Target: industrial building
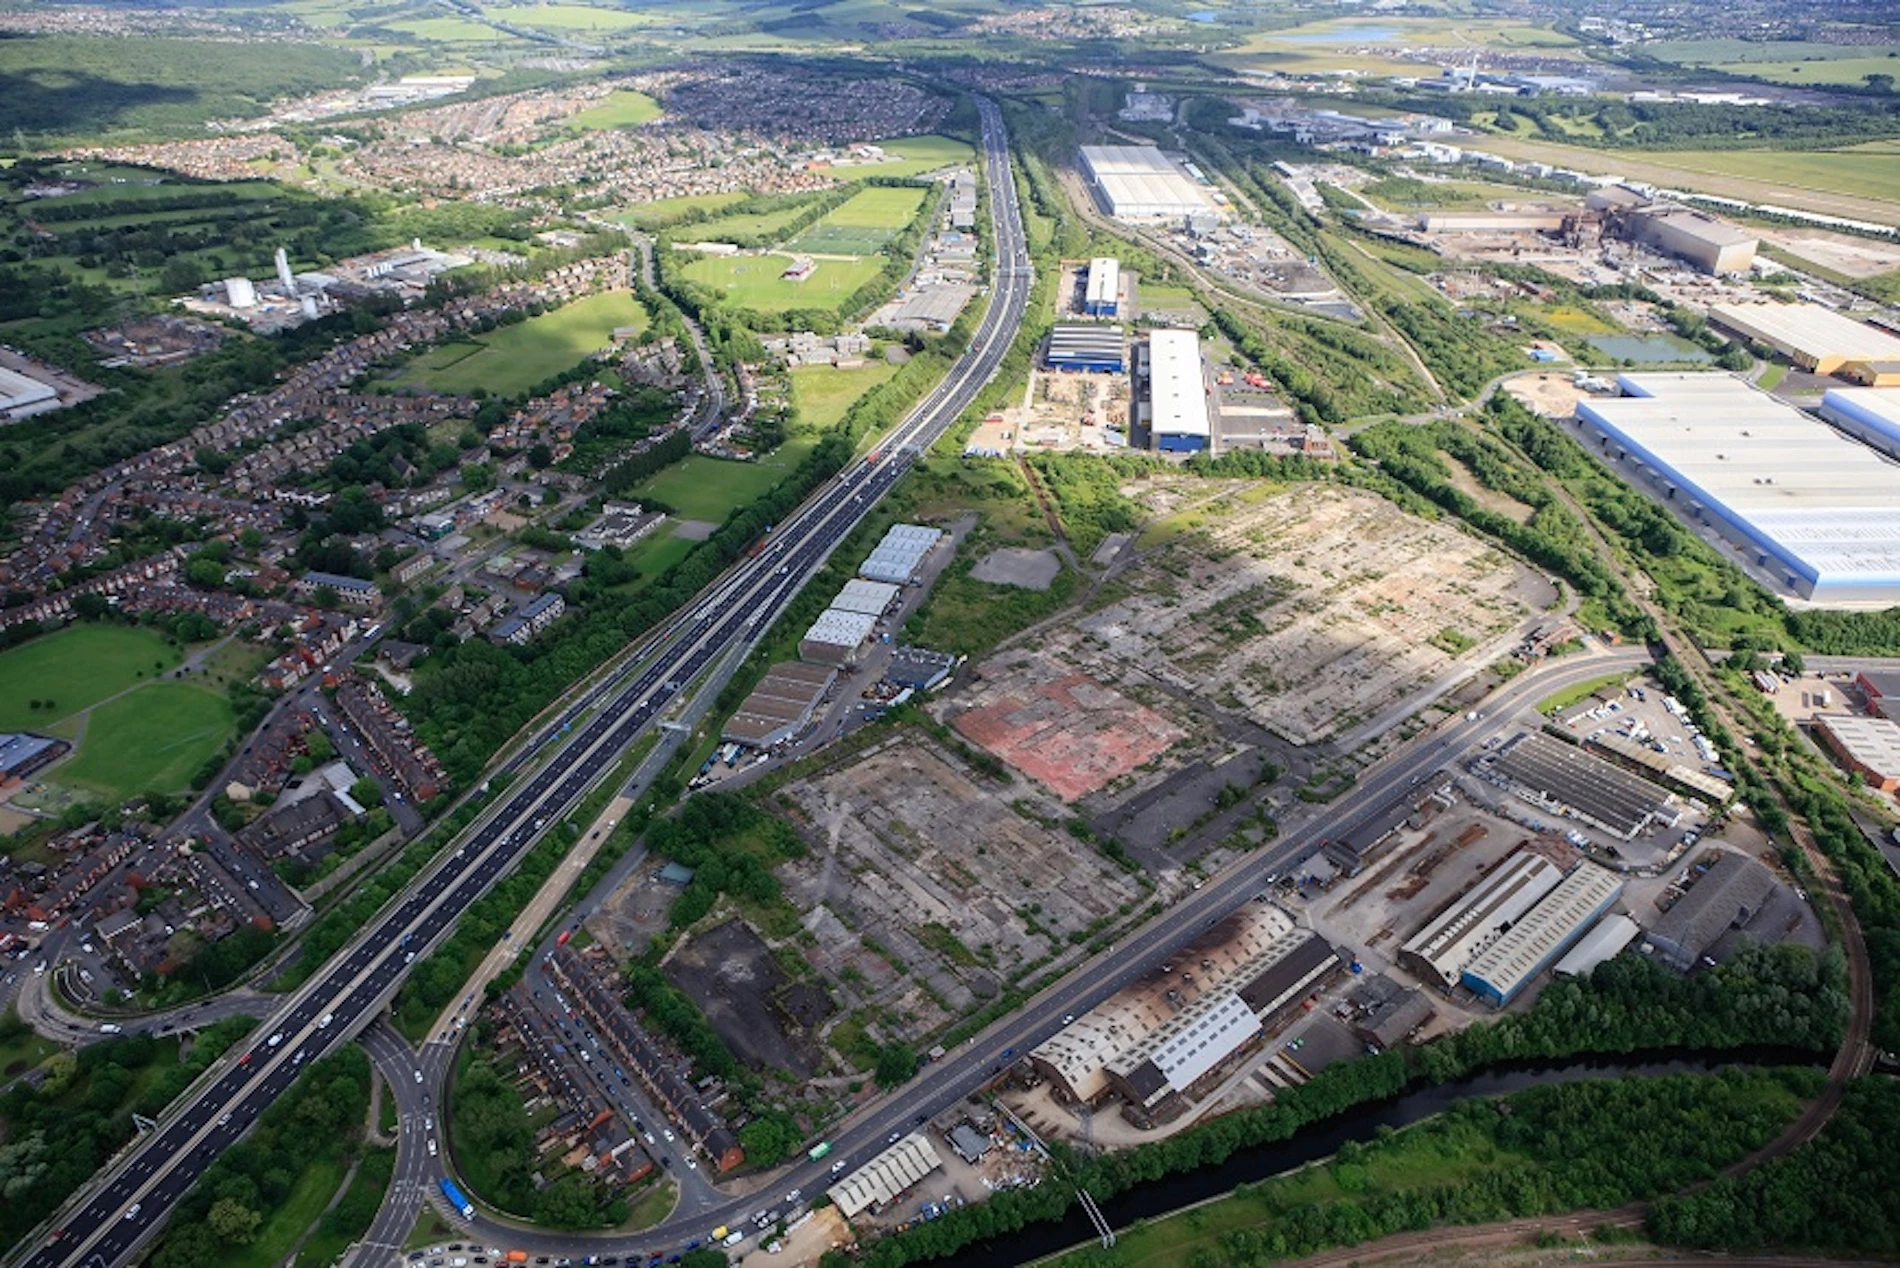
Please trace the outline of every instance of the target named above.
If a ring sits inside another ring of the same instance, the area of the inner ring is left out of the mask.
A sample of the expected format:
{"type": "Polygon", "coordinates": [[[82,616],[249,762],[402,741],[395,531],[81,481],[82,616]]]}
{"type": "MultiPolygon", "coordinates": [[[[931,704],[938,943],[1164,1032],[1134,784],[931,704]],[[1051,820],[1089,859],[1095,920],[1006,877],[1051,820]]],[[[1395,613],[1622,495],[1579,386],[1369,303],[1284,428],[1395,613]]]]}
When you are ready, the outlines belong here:
{"type": "MultiPolygon", "coordinates": [[[[1297,928],[1288,914],[1270,905],[1252,904],[1233,913],[1178,954],[1179,963],[1164,966],[1164,971],[1131,984],[1050,1036],[1030,1053],[1031,1062],[1061,1096],[1075,1103],[1094,1103],[1113,1091],[1109,1070],[1199,1000],[1220,996],[1257,997],[1263,993],[1262,978],[1282,962],[1295,963],[1309,943],[1325,944],[1308,931],[1297,928]]],[[[1310,988],[1306,972],[1301,971],[1301,999],[1310,988]]]]}
{"type": "Polygon", "coordinates": [[[1455,234],[1523,233],[1538,232],[1555,233],[1563,228],[1568,216],[1562,212],[1531,212],[1470,211],[1466,212],[1422,212],[1417,219],[1418,226],[1423,232],[1442,235],[1455,234]]]}
{"type": "Polygon", "coordinates": [[[1383,974],[1369,973],[1364,975],[1346,999],[1353,1012],[1349,1023],[1356,1039],[1383,1049],[1395,1047],[1407,1039],[1435,1015],[1435,1008],[1430,998],[1420,991],[1406,987],[1383,974]]]}
{"type": "Polygon", "coordinates": [[[1732,784],[1680,761],[1667,753],[1658,753],[1649,745],[1614,731],[1586,736],[1584,746],[1592,752],[1599,753],[1620,765],[1671,790],[1717,805],[1725,804],[1733,794],[1732,784]]]}
{"type": "Polygon", "coordinates": [[[1575,818],[1628,842],[1654,822],[1673,824],[1679,815],[1670,807],[1668,791],[1653,782],[1620,768],[1580,748],[1541,733],[1525,733],[1504,746],[1489,763],[1488,770],[1504,784],[1555,813],[1575,818]]]}
{"type": "Polygon", "coordinates": [[[1732,376],[1720,373],[1621,374],[1622,398],[1580,400],[1576,411],[1586,444],[1614,462],[1631,462],[1669,507],[1690,522],[1712,525],[1787,588],[1817,602],[1900,602],[1900,469],[1819,421],[1732,376]]]}
{"type": "Polygon", "coordinates": [[[1113,218],[1131,221],[1177,220],[1216,212],[1216,202],[1180,165],[1152,146],[1082,146],[1079,154],[1082,171],[1102,208],[1113,218]]]}
{"type": "Polygon", "coordinates": [[[1460,981],[1482,999],[1498,1008],[1508,1004],[1530,981],[1559,958],[1622,893],[1623,881],[1617,874],[1590,862],[1582,862],[1526,915],[1476,957],[1463,971],[1460,981]]]}
{"type": "Polygon", "coordinates": [[[1641,930],[1634,920],[1624,913],[1613,913],[1603,918],[1566,953],[1552,968],[1557,976],[1583,977],[1591,973],[1595,968],[1613,958],[1637,938],[1641,930]]]}
{"type": "Polygon", "coordinates": [[[1851,361],[1843,365],[1838,372],[1839,376],[1862,387],[1879,388],[1900,387],[1900,360],[1887,359],[1883,360],[1863,360],[1851,361]]]}
{"type": "Polygon", "coordinates": [[[890,583],[855,578],[846,582],[830,606],[832,610],[864,614],[880,617],[891,608],[902,592],[902,586],[890,583]]]}
{"type": "Polygon", "coordinates": [[[1463,971],[1485,945],[1519,919],[1562,881],[1562,872],[1544,856],[1523,851],[1501,861],[1491,874],[1468,894],[1456,900],[1399,947],[1398,961],[1425,982],[1448,989],[1457,984],[1463,971]]]}
{"type": "Polygon", "coordinates": [[[901,586],[912,581],[920,565],[945,534],[939,529],[920,525],[898,524],[892,526],[858,571],[860,576],[868,580],[893,584],[901,586]]]}
{"type": "Polygon", "coordinates": [[[1240,996],[1229,989],[1201,996],[1108,1065],[1107,1073],[1112,1086],[1132,1106],[1149,1113],[1170,1094],[1185,1093],[1193,1084],[1262,1034],[1262,1024],[1240,996]]]}
{"type": "Polygon", "coordinates": [[[1048,369],[1086,372],[1121,373],[1126,369],[1126,338],[1122,327],[1073,324],[1057,324],[1051,331],[1044,363],[1048,369]]]}
{"type": "Polygon", "coordinates": [[[876,628],[877,617],[870,614],[826,609],[800,639],[799,652],[801,659],[820,665],[847,667],[855,664],[862,649],[870,640],[876,628]]]}
{"type": "Polygon", "coordinates": [[[55,387],[31,376],[9,368],[0,367],[0,419],[9,422],[16,422],[59,407],[58,394],[55,387]]]}
{"type": "Polygon", "coordinates": [[[1881,716],[1872,717],[1835,714],[1817,714],[1813,720],[1815,733],[1845,769],[1860,774],[1868,786],[1882,792],[1900,791],[1900,723],[1881,716]]]}
{"type": "Polygon", "coordinates": [[[1083,310],[1086,315],[1112,318],[1118,315],[1121,280],[1119,262],[1110,256],[1092,259],[1088,267],[1083,310]]]}
{"type": "Polygon", "coordinates": [[[827,1195],[845,1218],[850,1220],[866,1210],[877,1211],[900,1197],[927,1176],[943,1166],[942,1159],[924,1132],[914,1132],[899,1140],[828,1190],[827,1195]]]}
{"type": "Polygon", "coordinates": [[[1860,388],[1830,389],[1824,394],[1819,411],[1822,418],[1861,442],[1900,461],[1900,391],[1864,387],[1860,388]]]}
{"type": "Polygon", "coordinates": [[[884,677],[886,681],[918,691],[933,690],[949,679],[961,660],[954,654],[903,645],[894,651],[887,665],[884,677]]]}
{"type": "Polygon", "coordinates": [[[1900,360],[1900,337],[1814,303],[1719,303],[1710,306],[1709,317],[1715,324],[1786,357],[1795,367],[1819,374],[1833,374],[1849,363],[1900,360]]]}
{"type": "Polygon", "coordinates": [[[1138,353],[1135,389],[1137,419],[1146,427],[1152,446],[1161,452],[1190,453],[1207,451],[1211,434],[1205,377],[1197,333],[1189,330],[1155,329],[1138,353]]]}
{"type": "Polygon", "coordinates": [[[1870,711],[1880,717],[1900,721],[1900,672],[1863,670],[1856,675],[1856,685],[1863,695],[1870,711]]]}
{"type": "Polygon", "coordinates": [[[1663,962],[1682,972],[1692,968],[1729,930],[1751,924],[1780,886],[1766,867],[1745,855],[1714,851],[1703,860],[1710,865],[1656,923],[1647,939],[1663,962]]]}
{"type": "Polygon", "coordinates": [[[769,747],[794,737],[809,724],[819,704],[836,680],[837,670],[826,666],[787,663],[774,666],[738,707],[723,728],[722,739],[762,748],[769,747]]]}
{"type": "Polygon", "coordinates": [[[1626,231],[1631,240],[1690,264],[1708,274],[1746,273],[1753,265],[1759,244],[1757,237],[1726,221],[1697,210],[1667,205],[1634,210],[1626,218],[1626,231]]]}

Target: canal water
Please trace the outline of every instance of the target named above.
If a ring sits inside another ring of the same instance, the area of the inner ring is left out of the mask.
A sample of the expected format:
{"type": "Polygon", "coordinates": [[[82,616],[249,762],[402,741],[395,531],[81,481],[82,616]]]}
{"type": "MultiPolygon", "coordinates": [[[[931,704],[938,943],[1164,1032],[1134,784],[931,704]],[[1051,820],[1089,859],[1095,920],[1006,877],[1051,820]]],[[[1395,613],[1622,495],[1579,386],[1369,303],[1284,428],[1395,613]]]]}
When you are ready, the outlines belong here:
{"type": "MultiPolygon", "coordinates": [[[[1459,1101],[1472,1097],[1495,1097],[1542,1085],[1624,1077],[1713,1072],[1736,1067],[1825,1064],[1827,1057],[1797,1050],[1754,1048],[1713,1053],[1650,1053],[1557,1063],[1522,1063],[1494,1069],[1458,1082],[1427,1087],[1385,1101],[1360,1106],[1334,1118],[1310,1125],[1289,1139],[1237,1151],[1224,1163],[1133,1187],[1099,1204],[1108,1222],[1117,1229],[1166,1214],[1333,1155],[1346,1143],[1372,1141],[1382,1127],[1400,1128],[1441,1113],[1459,1101]]],[[[1063,1220],[1033,1225],[1009,1236],[964,1248],[955,1262],[1002,1266],[1025,1264],[1096,1238],[1095,1230],[1078,1205],[1072,1205],[1063,1220]]]]}

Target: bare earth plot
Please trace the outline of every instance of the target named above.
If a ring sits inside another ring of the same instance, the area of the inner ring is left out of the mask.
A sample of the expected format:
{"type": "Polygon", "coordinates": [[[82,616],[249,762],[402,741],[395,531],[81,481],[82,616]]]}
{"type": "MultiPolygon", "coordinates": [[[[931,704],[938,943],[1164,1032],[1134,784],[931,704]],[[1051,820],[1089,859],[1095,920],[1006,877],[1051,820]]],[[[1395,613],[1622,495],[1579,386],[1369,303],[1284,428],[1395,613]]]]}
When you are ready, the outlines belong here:
{"type": "Polygon", "coordinates": [[[1063,808],[1020,784],[1002,785],[976,775],[930,737],[909,728],[851,761],[786,786],[780,800],[812,847],[808,857],[781,867],[778,874],[818,938],[806,953],[834,979],[848,966],[866,979],[861,989],[881,990],[879,1004],[926,1019],[951,1020],[1032,963],[1069,949],[1068,937],[1112,918],[1144,892],[1137,882],[1055,824],[1063,808]],[[894,979],[888,961],[896,960],[956,1013],[943,1014],[926,992],[894,979]],[[862,948],[873,941],[891,954],[874,967],[862,948]]]}
{"type": "MultiPolygon", "coordinates": [[[[1159,757],[1189,733],[1158,714],[1084,674],[1073,673],[1045,682],[1014,683],[988,702],[958,714],[952,724],[961,733],[1070,802],[1093,793],[1159,757]]],[[[994,678],[997,665],[984,668],[986,677],[994,678]]]]}
{"type": "MultiPolygon", "coordinates": [[[[1500,552],[1447,526],[1414,517],[1370,493],[1321,485],[1304,485],[1264,496],[1240,487],[1214,505],[1197,508],[1184,531],[1149,548],[1123,581],[1132,594],[1077,621],[1077,629],[1105,652],[1102,663],[1138,666],[1179,689],[1217,701],[1298,745],[1318,742],[1407,698],[1458,665],[1462,656],[1515,627],[1547,598],[1547,583],[1500,552]]],[[[1176,497],[1165,481],[1137,484],[1129,493],[1162,508],[1176,497]]]]}

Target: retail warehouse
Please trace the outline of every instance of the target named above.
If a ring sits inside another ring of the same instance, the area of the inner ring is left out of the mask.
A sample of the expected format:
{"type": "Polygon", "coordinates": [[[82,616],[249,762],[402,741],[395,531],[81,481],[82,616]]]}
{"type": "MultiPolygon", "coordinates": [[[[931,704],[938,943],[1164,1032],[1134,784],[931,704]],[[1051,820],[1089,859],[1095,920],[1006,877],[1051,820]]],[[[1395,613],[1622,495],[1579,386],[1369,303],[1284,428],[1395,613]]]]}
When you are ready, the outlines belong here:
{"type": "Polygon", "coordinates": [[[867,1210],[877,1211],[900,1197],[927,1176],[943,1166],[942,1159],[924,1132],[915,1132],[902,1138],[829,1190],[827,1194],[843,1216],[848,1220],[867,1210]]]}
{"type": "Polygon", "coordinates": [[[785,662],[774,666],[738,707],[724,727],[722,739],[756,747],[768,747],[794,737],[809,724],[817,708],[837,677],[837,670],[828,666],[785,662]]]}
{"type": "Polygon", "coordinates": [[[1111,257],[1101,257],[1090,261],[1085,286],[1084,314],[1091,316],[1112,318],[1118,315],[1121,281],[1119,261],[1111,257]]]}
{"type": "Polygon", "coordinates": [[[863,579],[901,586],[912,581],[923,561],[945,534],[939,529],[920,525],[898,524],[892,526],[858,571],[863,579]]]}
{"type": "Polygon", "coordinates": [[[1817,602],[1900,602],[1900,469],[1832,428],[1732,376],[1718,373],[1662,373],[1620,375],[1621,398],[1580,400],[1576,410],[1586,443],[1614,463],[1628,464],[1681,518],[1714,527],[1787,588],[1817,602]]]}
{"type": "Polygon", "coordinates": [[[1573,745],[1540,733],[1526,733],[1507,743],[1486,766],[1491,776],[1554,813],[1569,815],[1627,842],[1654,823],[1673,824],[1678,816],[1666,790],[1648,780],[1613,765],[1573,745]]]}
{"type": "Polygon", "coordinates": [[[1114,218],[1133,221],[1170,220],[1214,213],[1217,209],[1214,199],[1185,169],[1152,146],[1082,146],[1079,159],[1084,174],[1103,209],[1114,218]]]}

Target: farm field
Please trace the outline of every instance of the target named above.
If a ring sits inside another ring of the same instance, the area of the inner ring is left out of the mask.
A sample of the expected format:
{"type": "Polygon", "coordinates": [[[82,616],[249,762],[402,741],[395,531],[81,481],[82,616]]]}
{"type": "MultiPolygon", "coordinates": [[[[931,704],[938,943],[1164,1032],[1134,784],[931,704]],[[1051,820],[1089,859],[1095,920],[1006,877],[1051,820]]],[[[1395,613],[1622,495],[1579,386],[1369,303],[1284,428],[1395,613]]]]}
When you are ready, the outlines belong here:
{"type": "Polygon", "coordinates": [[[692,261],[682,269],[686,278],[721,291],[734,305],[770,312],[794,309],[835,307],[880,273],[884,263],[878,258],[818,261],[815,272],[803,281],[784,280],[780,275],[792,262],[786,255],[743,254],[736,256],[703,258],[692,261]]]}
{"type": "Polygon", "coordinates": [[[175,666],[182,656],[153,631],[116,625],[79,624],[0,653],[0,730],[39,730],[175,666]],[[30,700],[52,700],[53,708],[30,709],[30,700]]]}
{"type": "Polygon", "coordinates": [[[913,219],[927,196],[927,190],[906,188],[872,187],[859,191],[843,204],[830,212],[788,244],[788,250],[818,254],[865,256],[875,254],[913,219]]]}
{"type": "Polygon", "coordinates": [[[824,365],[800,366],[790,370],[797,423],[800,427],[821,430],[836,424],[860,397],[895,374],[898,367],[885,362],[871,362],[859,367],[842,369],[824,365]]]}
{"type": "Polygon", "coordinates": [[[663,112],[658,102],[646,94],[632,91],[617,91],[612,93],[599,104],[570,118],[566,123],[567,127],[585,129],[607,129],[639,126],[658,118],[663,112]]]}
{"type": "Polygon", "coordinates": [[[1512,21],[1470,21],[1452,18],[1404,18],[1381,15],[1371,18],[1332,19],[1252,36],[1242,46],[1215,54],[1208,60],[1237,68],[1292,72],[1351,71],[1379,74],[1430,74],[1430,64],[1395,56],[1398,49],[1419,47],[1464,48],[1476,46],[1501,52],[1535,50],[1544,55],[1562,55],[1575,44],[1568,36],[1543,28],[1512,21]]]}
{"type": "Polygon", "coordinates": [[[1611,173],[1668,187],[1681,187],[1717,196],[1798,208],[1816,213],[1891,223],[1900,212],[1900,164],[1869,162],[1865,154],[1853,150],[1793,152],[1765,150],[1673,151],[1596,150],[1539,140],[1486,136],[1476,147],[1508,158],[1537,160],[1594,173],[1611,173]]]}
{"type": "Polygon", "coordinates": [[[235,717],[226,698],[190,684],[156,681],[98,707],[87,716],[84,736],[76,753],[48,773],[52,781],[119,801],[147,790],[170,791],[183,788],[206,759],[215,754],[228,737],[235,717]]]}
{"type": "Polygon", "coordinates": [[[645,328],[647,313],[630,292],[618,291],[589,296],[542,315],[474,337],[468,341],[440,345],[417,356],[398,372],[393,382],[434,392],[465,393],[481,386],[498,395],[515,395],[569,367],[608,344],[613,329],[625,326],[645,328]]]}
{"type": "Polygon", "coordinates": [[[1896,46],[1833,44],[1799,40],[1753,41],[1734,39],[1661,41],[1645,47],[1645,52],[1659,60],[1792,84],[1862,84],[1868,74],[1897,74],[1892,56],[1896,46]]]}
{"type": "Polygon", "coordinates": [[[612,214],[609,218],[632,227],[646,229],[660,227],[679,217],[702,210],[716,210],[744,200],[748,195],[740,190],[731,192],[683,196],[634,205],[612,214]]]}

